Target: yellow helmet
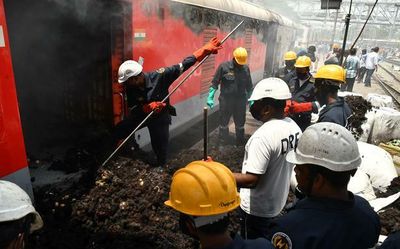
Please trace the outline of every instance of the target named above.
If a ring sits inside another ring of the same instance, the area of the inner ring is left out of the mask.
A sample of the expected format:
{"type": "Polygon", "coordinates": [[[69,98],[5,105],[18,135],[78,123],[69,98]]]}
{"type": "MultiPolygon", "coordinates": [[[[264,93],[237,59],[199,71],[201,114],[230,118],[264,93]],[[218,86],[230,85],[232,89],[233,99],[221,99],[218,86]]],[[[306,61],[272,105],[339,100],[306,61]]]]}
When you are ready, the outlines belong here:
{"type": "Polygon", "coordinates": [[[289,51],[284,54],[284,59],[285,61],[290,60],[296,60],[297,58],[297,57],[296,53],[292,51],[289,51]]]}
{"type": "Polygon", "coordinates": [[[317,72],[314,77],[316,79],[328,79],[338,81],[342,84],[344,84],[346,79],[346,73],[342,66],[336,65],[331,64],[329,65],[325,65],[319,68],[317,72]]]}
{"type": "Polygon", "coordinates": [[[301,56],[297,58],[295,65],[296,68],[301,68],[310,67],[311,65],[311,59],[307,56],[301,56]]]}
{"type": "Polygon", "coordinates": [[[238,47],[233,51],[233,55],[235,59],[235,60],[239,65],[243,65],[247,64],[247,58],[248,56],[247,51],[246,49],[242,47],[238,47]]]}
{"type": "Polygon", "coordinates": [[[340,45],[336,43],[335,42],[332,46],[332,49],[339,49],[340,47],[340,45]]]}
{"type": "Polygon", "coordinates": [[[240,202],[240,198],[238,193],[235,179],[232,172],[225,166],[217,162],[194,161],[176,172],[173,176],[169,196],[169,200],[165,201],[165,205],[171,207],[179,212],[194,216],[205,216],[223,214],[233,210],[239,206],[240,202]]]}

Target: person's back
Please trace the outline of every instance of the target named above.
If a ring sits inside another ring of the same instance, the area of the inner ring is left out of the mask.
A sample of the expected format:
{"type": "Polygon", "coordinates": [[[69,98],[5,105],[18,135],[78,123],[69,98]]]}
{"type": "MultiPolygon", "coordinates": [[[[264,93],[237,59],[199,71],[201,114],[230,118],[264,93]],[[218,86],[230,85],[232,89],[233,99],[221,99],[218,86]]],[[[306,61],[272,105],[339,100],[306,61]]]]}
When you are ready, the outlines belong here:
{"type": "Polygon", "coordinates": [[[271,238],[272,243],[280,248],[284,248],[285,242],[289,246],[285,248],[308,249],[317,249],[321,248],[328,249],[363,249],[372,248],[378,240],[380,229],[379,217],[366,200],[348,191],[348,186],[351,176],[354,176],[361,163],[361,158],[356,140],[349,130],[338,124],[327,122],[321,122],[307,128],[300,138],[296,149],[288,153],[286,160],[296,165],[294,169],[297,184],[296,189],[305,196],[302,200],[298,201],[293,209],[286,214],[269,223],[269,234],[266,238],[271,238]]]}
{"type": "Polygon", "coordinates": [[[377,66],[378,60],[378,54],[376,52],[372,51],[373,52],[368,53],[365,60],[365,65],[366,69],[373,70],[371,69],[375,69],[376,64],[377,66]]]}
{"type": "Polygon", "coordinates": [[[290,238],[293,248],[315,249],[319,248],[330,249],[361,249],[372,248],[375,244],[380,232],[379,218],[367,201],[359,196],[353,196],[352,200],[346,201],[324,198],[306,198],[298,202],[293,210],[281,217],[271,224],[271,229],[272,241],[280,236],[274,232],[279,232],[284,234],[290,238]]]}

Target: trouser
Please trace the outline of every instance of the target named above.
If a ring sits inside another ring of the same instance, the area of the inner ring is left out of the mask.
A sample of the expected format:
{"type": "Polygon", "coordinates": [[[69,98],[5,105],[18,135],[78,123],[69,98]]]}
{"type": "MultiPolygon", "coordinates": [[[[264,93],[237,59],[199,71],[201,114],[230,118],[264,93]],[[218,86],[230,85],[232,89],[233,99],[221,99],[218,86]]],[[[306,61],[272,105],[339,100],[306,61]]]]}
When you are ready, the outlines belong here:
{"type": "Polygon", "coordinates": [[[220,97],[219,100],[220,109],[219,112],[219,131],[220,139],[225,140],[228,138],[229,132],[228,127],[230,118],[233,116],[233,120],[235,125],[236,139],[237,142],[240,143],[244,142],[244,127],[246,116],[246,105],[247,99],[244,97],[230,97],[228,98],[224,97],[220,97]]]}
{"type": "Polygon", "coordinates": [[[245,239],[252,239],[261,238],[259,237],[267,238],[268,232],[269,234],[268,227],[270,223],[273,218],[268,218],[256,216],[248,214],[240,208],[239,210],[240,212],[240,224],[241,228],[240,232],[242,237],[245,239]]]}
{"type": "Polygon", "coordinates": [[[341,89],[341,91],[345,91],[352,92],[354,84],[356,78],[346,78],[346,84],[342,84],[341,89]]]}
{"type": "MultiPolygon", "coordinates": [[[[171,119],[168,113],[163,113],[158,116],[152,118],[143,125],[140,129],[147,127],[150,133],[151,145],[153,150],[156,155],[157,159],[157,163],[160,165],[164,165],[166,162],[168,150],[169,130],[170,121],[171,119]]],[[[117,141],[124,139],[142,122],[144,118],[143,116],[135,117],[133,114],[128,117],[117,124],[114,130],[113,135],[114,140],[117,141]]]]}
{"type": "Polygon", "coordinates": [[[372,86],[371,85],[371,79],[373,72],[374,74],[375,69],[366,69],[366,76],[364,81],[364,85],[368,87],[372,86]]]}
{"type": "Polygon", "coordinates": [[[296,122],[296,123],[300,128],[303,132],[311,123],[311,114],[297,114],[290,117],[296,122]]]}
{"type": "Polygon", "coordinates": [[[365,67],[361,67],[359,70],[359,72],[358,79],[357,79],[359,82],[363,81],[365,75],[366,69],[365,67]]]}

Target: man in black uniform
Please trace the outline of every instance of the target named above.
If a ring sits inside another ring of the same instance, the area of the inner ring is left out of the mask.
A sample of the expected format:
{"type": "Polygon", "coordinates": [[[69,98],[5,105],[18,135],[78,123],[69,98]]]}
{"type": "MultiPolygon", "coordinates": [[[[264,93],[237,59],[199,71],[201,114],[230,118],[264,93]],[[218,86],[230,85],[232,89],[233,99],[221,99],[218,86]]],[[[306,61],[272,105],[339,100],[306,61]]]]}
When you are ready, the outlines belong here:
{"type": "Polygon", "coordinates": [[[279,68],[278,72],[274,76],[283,80],[288,84],[291,78],[295,76],[295,67],[294,67],[297,57],[296,53],[292,51],[289,51],[284,54],[285,66],[286,67],[279,68]]]}
{"type": "Polygon", "coordinates": [[[351,132],[338,124],[323,122],[308,127],[299,139],[297,149],[289,152],[286,158],[288,162],[295,164],[295,171],[299,189],[306,197],[296,203],[295,207],[285,215],[270,222],[269,229],[269,238],[275,247],[279,249],[284,248],[315,249],[319,248],[330,249],[358,249],[373,248],[378,240],[380,232],[380,224],[379,217],[366,200],[348,191],[347,186],[351,176],[354,175],[361,162],[357,143],[351,132]]]}
{"type": "Polygon", "coordinates": [[[119,68],[119,77],[118,82],[124,84],[127,97],[130,114],[127,118],[115,126],[114,139],[118,141],[127,137],[137,125],[139,125],[150,112],[154,111],[154,113],[144,125],[148,127],[150,135],[152,148],[157,157],[157,163],[160,167],[166,163],[168,147],[169,133],[169,126],[171,122],[171,115],[176,115],[174,107],[170,105],[168,100],[164,103],[160,103],[168,94],[168,88],[180,75],[198,61],[201,61],[206,55],[217,52],[220,48],[220,41],[213,37],[208,43],[178,64],[170,67],[161,68],[155,71],[147,73],[142,72],[142,66],[135,61],[131,60],[125,61],[119,68]]]}
{"type": "MultiPolygon", "coordinates": [[[[292,100],[298,103],[311,102],[315,102],[314,85],[314,80],[310,72],[311,60],[308,56],[300,56],[296,61],[295,67],[296,69],[296,74],[289,82],[289,87],[292,94],[292,100]]],[[[291,118],[297,123],[303,132],[310,124],[311,122],[311,112],[302,113],[291,115],[291,118]]]]}
{"type": "Polygon", "coordinates": [[[212,86],[210,87],[207,104],[212,109],[214,105],[214,95],[220,84],[221,86],[221,93],[219,97],[220,110],[219,111],[219,135],[221,140],[225,142],[228,140],[229,134],[228,126],[230,118],[233,114],[233,119],[235,124],[236,140],[237,144],[244,144],[244,129],[246,110],[247,99],[251,94],[253,86],[249,68],[247,65],[247,52],[245,48],[239,47],[234,50],[233,55],[234,58],[230,61],[225,62],[220,65],[217,70],[212,81],[212,86]]]}
{"type": "Polygon", "coordinates": [[[348,128],[348,120],[352,113],[352,111],[348,105],[344,100],[344,98],[338,97],[338,90],[340,89],[340,85],[346,83],[345,79],[346,75],[345,70],[341,66],[335,65],[325,65],[320,68],[315,75],[315,79],[316,95],[317,100],[321,106],[326,105],[320,112],[318,122],[332,122],[343,126],[348,128]]]}

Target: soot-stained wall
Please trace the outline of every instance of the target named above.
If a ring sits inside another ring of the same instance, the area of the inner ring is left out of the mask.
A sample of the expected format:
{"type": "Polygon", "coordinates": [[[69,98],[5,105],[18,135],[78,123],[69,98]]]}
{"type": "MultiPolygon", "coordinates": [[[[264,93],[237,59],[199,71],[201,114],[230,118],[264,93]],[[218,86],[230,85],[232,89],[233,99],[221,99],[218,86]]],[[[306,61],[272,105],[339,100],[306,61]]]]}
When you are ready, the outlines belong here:
{"type": "Polygon", "coordinates": [[[5,8],[9,31],[12,56],[24,136],[28,154],[46,155],[44,153],[52,153],[57,149],[76,145],[108,127],[112,122],[110,51],[110,9],[107,1],[95,0],[69,1],[47,0],[5,0],[5,8]]]}

